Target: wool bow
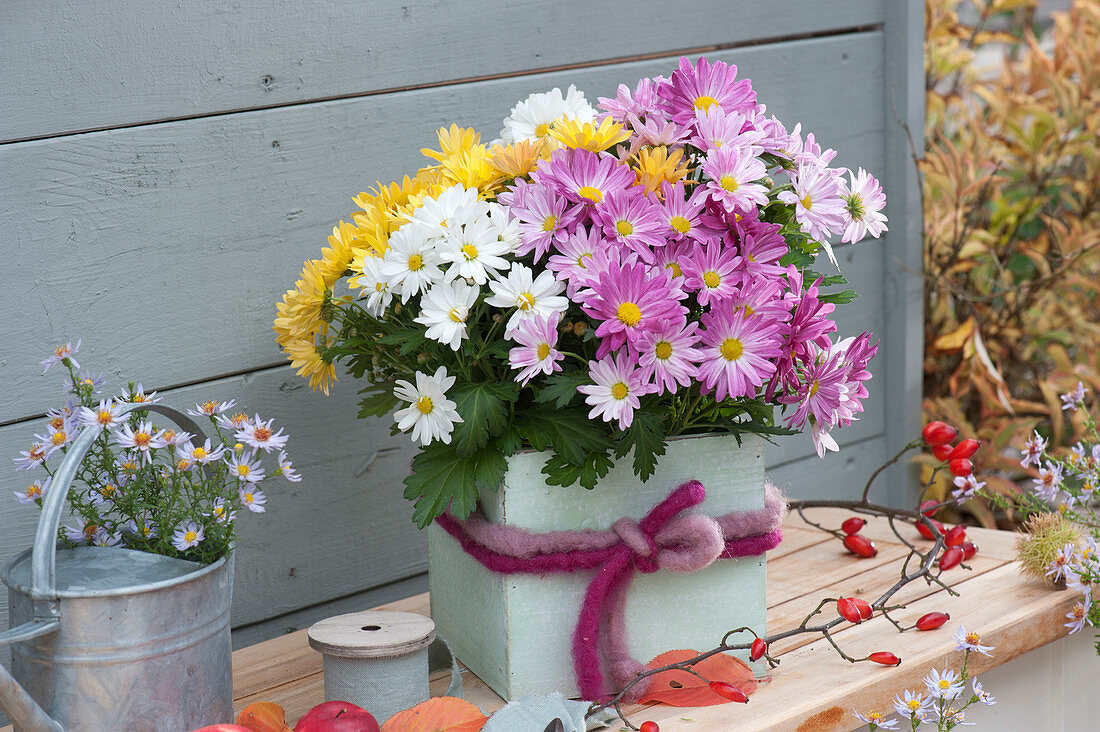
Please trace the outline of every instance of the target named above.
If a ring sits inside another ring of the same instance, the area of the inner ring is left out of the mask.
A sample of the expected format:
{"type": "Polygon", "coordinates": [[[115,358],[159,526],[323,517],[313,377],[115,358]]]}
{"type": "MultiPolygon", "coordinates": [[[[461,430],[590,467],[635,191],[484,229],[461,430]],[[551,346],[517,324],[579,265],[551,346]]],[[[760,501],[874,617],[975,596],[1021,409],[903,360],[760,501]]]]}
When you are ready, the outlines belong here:
{"type": "MultiPolygon", "coordinates": [[[[607,531],[559,531],[539,533],[491,523],[477,510],[463,522],[446,513],[436,522],[462,545],[465,551],[490,570],[502,573],[566,573],[596,570],[587,587],[572,639],[574,667],[581,696],[591,700],[606,699],[612,687],[621,688],[646,667],[631,657],[626,643],[623,613],[626,597],[634,572],[651,573],[661,569],[688,573],[711,565],[716,559],[758,555],[778,545],[781,535],[779,528],[786,504],[776,488],[768,484],[764,509],[735,512],[716,518],[683,512],[703,502],[707,493],[701,483],[693,480],[679,486],[639,521],[622,517],[607,531]]],[[[635,698],[645,692],[642,683],[632,689],[635,698]]]]}

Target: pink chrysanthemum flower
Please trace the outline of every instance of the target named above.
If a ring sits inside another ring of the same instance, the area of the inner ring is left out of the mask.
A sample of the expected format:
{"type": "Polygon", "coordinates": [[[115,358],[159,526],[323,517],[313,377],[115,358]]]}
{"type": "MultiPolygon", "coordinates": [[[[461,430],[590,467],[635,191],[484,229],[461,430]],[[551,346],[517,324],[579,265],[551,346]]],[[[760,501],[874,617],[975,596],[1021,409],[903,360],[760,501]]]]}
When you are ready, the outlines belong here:
{"type": "Polygon", "coordinates": [[[684,265],[694,250],[695,243],[690,240],[681,242],[671,243],[656,252],[656,262],[654,266],[658,267],[669,272],[673,283],[683,288],[684,278],[684,265]]]}
{"type": "Polygon", "coordinates": [[[517,250],[517,254],[524,255],[534,251],[534,260],[538,262],[554,243],[563,241],[568,235],[570,225],[574,222],[575,213],[568,201],[547,187],[532,185],[523,180],[517,180],[509,211],[519,222],[519,231],[522,244],[517,250]]]}
{"type": "Polygon", "coordinates": [[[696,110],[704,110],[716,105],[727,113],[750,110],[756,105],[756,95],[748,79],[736,80],[737,67],[717,60],[712,66],[705,58],[700,58],[694,67],[686,57],[681,57],[679,67],[668,82],[660,85],[657,92],[675,122],[686,125],[694,123],[696,110]]]}
{"type": "MultiPolygon", "coordinates": [[[[815,165],[800,164],[796,175],[792,176],[793,191],[784,191],[779,194],[779,199],[785,203],[795,205],[795,217],[803,231],[823,243],[832,234],[840,232],[844,229],[844,200],[842,196],[842,185],[838,171],[815,165]]],[[[831,249],[827,247],[827,252],[832,262],[837,265],[831,249]]]]}
{"type": "Polygon", "coordinates": [[[743,310],[746,316],[765,320],[778,325],[780,334],[784,333],[783,326],[791,317],[789,305],[784,298],[784,287],[780,281],[763,278],[759,278],[739,287],[729,296],[728,301],[735,310],[743,310]]]}
{"type": "Polygon", "coordinates": [[[740,232],[738,249],[743,261],[743,276],[748,282],[757,278],[777,278],[783,276],[786,271],[778,262],[788,253],[788,244],[780,233],[779,225],[760,222],[756,219],[746,216],[738,228],[740,232]]]}
{"type": "Polygon", "coordinates": [[[585,270],[589,267],[597,252],[608,247],[603,240],[600,229],[594,226],[590,228],[580,226],[562,242],[555,246],[559,253],[550,255],[546,267],[555,274],[557,280],[567,282],[567,295],[572,299],[583,283],[585,270]]]}
{"type": "Polygon", "coordinates": [[[578,391],[587,395],[585,401],[592,406],[588,416],[590,420],[599,415],[606,423],[617,419],[620,429],[626,430],[632,424],[634,411],[640,407],[639,397],[652,391],[652,386],[645,383],[642,372],[626,354],[621,353],[615,356],[589,362],[590,374],[594,384],[579,386],[578,391]]]}
{"type": "Polygon", "coordinates": [[[670,148],[681,145],[689,138],[690,129],[659,117],[649,117],[644,121],[632,114],[627,117],[634,134],[630,141],[629,154],[633,155],[645,147],[665,146],[670,148]]]}
{"type": "Polygon", "coordinates": [[[727,146],[735,146],[745,147],[757,145],[764,135],[755,129],[746,115],[738,112],[726,113],[718,106],[712,106],[705,110],[697,110],[694,127],[695,133],[690,140],[691,144],[704,152],[720,149],[727,146]]]}
{"type": "Polygon", "coordinates": [[[886,203],[886,198],[878,181],[863,169],[859,168],[857,173],[848,172],[851,179],[850,185],[842,178],[840,179],[844,204],[845,227],[842,242],[856,242],[869,235],[877,239],[887,228],[885,215],[881,213],[886,203]]]}
{"type": "Polygon", "coordinates": [[[610,155],[603,155],[582,149],[561,149],[554,152],[549,159],[540,161],[532,177],[540,185],[551,187],[570,201],[588,206],[602,202],[610,193],[622,191],[634,185],[636,176],[631,169],[610,155]]]}
{"type": "Polygon", "coordinates": [[[784,404],[798,404],[796,411],[786,418],[787,426],[801,430],[811,416],[819,423],[835,427],[837,421],[836,414],[842,407],[844,384],[847,371],[842,362],[839,354],[822,352],[819,357],[808,364],[794,394],[779,397],[779,401],[784,404]]]}
{"type": "Polygon", "coordinates": [[[656,393],[675,393],[680,385],[689,387],[698,374],[697,362],[702,359],[702,353],[694,347],[699,341],[697,320],[684,323],[666,323],[661,329],[645,333],[639,339],[637,345],[640,356],[639,365],[646,380],[652,379],[656,393]]]}
{"type": "Polygon", "coordinates": [[[721,303],[709,312],[701,315],[703,352],[699,375],[706,392],[714,391],[717,401],[745,396],[754,396],[757,388],[775,371],[774,359],[780,354],[780,340],[777,334],[779,326],[761,319],[746,316],[743,311],[735,312],[730,304],[721,303]]]}
{"type": "Polygon", "coordinates": [[[740,279],[741,259],[733,247],[724,246],[719,240],[705,245],[695,243],[692,255],[682,262],[684,281],[683,285],[686,290],[696,292],[698,302],[703,305],[731,297],[735,292],[740,279]]]}
{"type": "Polygon", "coordinates": [[[665,271],[639,264],[618,267],[610,266],[588,282],[593,294],[581,307],[587,314],[602,321],[595,333],[601,340],[596,358],[601,358],[627,344],[632,346],[642,333],[658,329],[668,320],[680,321],[686,314],[686,310],[679,302],[677,296],[682,294],[670,285],[670,277],[665,271]]]}
{"type": "Polygon", "coordinates": [[[811,165],[826,168],[838,153],[832,149],[823,149],[816,141],[813,133],[807,134],[804,140],[797,134],[800,124],[791,138],[792,145],[788,150],[793,161],[797,165],[811,165]]]}
{"type": "Polygon", "coordinates": [[[602,97],[598,98],[598,108],[604,111],[599,116],[601,120],[606,116],[610,116],[614,121],[624,124],[628,123],[628,117],[632,115],[638,118],[645,119],[655,118],[664,119],[664,110],[660,108],[657,93],[658,85],[667,81],[664,77],[659,76],[654,78],[640,78],[633,91],[624,84],[620,84],[617,89],[617,94],[614,99],[602,97]]]}
{"type": "Polygon", "coordinates": [[[558,362],[564,359],[564,355],[556,349],[558,335],[557,328],[560,318],[560,313],[553,313],[548,317],[539,315],[524,321],[512,335],[513,339],[522,345],[509,350],[509,364],[514,369],[522,369],[514,378],[524,386],[538,373],[549,374],[562,369],[558,362]]]}
{"type": "Polygon", "coordinates": [[[712,199],[728,212],[746,211],[756,206],[765,206],[768,202],[768,189],[757,181],[765,177],[767,170],[763,162],[754,156],[750,148],[733,145],[711,151],[702,163],[702,170],[708,179],[705,187],[712,199]]]}
{"type": "Polygon", "coordinates": [[[661,208],[662,218],[666,225],[664,236],[670,240],[681,240],[688,239],[701,242],[707,242],[718,238],[719,232],[704,223],[703,214],[708,195],[707,190],[696,187],[690,195],[685,197],[685,184],[681,181],[672,186],[667,181],[662,183],[663,202],[661,208]]]}
{"type": "Polygon", "coordinates": [[[604,201],[595,206],[595,217],[602,225],[605,237],[610,240],[637,252],[643,261],[652,261],[652,249],[664,246],[667,242],[663,235],[665,228],[661,215],[661,209],[650,201],[639,189],[628,189],[628,191],[611,192],[604,201]]]}

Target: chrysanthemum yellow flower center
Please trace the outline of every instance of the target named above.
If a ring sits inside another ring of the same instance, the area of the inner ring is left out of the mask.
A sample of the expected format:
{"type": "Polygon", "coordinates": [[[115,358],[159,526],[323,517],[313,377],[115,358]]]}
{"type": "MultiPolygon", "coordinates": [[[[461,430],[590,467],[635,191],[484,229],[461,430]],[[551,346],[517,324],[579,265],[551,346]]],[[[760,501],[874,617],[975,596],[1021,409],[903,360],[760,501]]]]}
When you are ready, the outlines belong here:
{"type": "Polygon", "coordinates": [[[550,215],[545,218],[542,225],[542,230],[545,232],[549,232],[554,230],[557,224],[557,217],[550,215]]]}
{"type": "Polygon", "coordinates": [[[87,386],[91,386],[94,385],[94,381],[90,378],[86,378],[82,380],[82,384],[87,386]]]}
{"type": "Polygon", "coordinates": [[[704,110],[709,108],[710,106],[718,104],[717,100],[711,96],[701,95],[694,100],[694,108],[704,110]]]}
{"type": "Polygon", "coordinates": [[[125,471],[130,472],[135,472],[138,468],[137,464],[132,461],[127,461],[122,463],[120,467],[125,471]]]}
{"type": "Polygon", "coordinates": [[[466,315],[456,307],[457,308],[452,308],[449,312],[449,317],[451,321],[457,323],[465,321],[466,315]]]}
{"type": "Polygon", "coordinates": [[[617,318],[625,325],[629,327],[634,327],[639,323],[642,317],[642,312],[637,304],[628,301],[620,304],[616,312],[617,318]]]}
{"type": "Polygon", "coordinates": [[[851,218],[857,221],[862,221],[865,215],[866,211],[862,197],[858,193],[854,193],[846,197],[846,208],[851,218]]]}
{"type": "Polygon", "coordinates": [[[98,423],[102,425],[106,425],[110,424],[113,420],[113,416],[111,412],[106,410],[101,410],[97,412],[97,419],[98,423]]]}
{"type": "Polygon", "coordinates": [[[811,210],[813,201],[810,194],[808,194],[803,198],[799,201],[806,210],[811,210]]]}
{"type": "Polygon", "coordinates": [[[704,273],[703,278],[704,284],[709,288],[717,288],[721,283],[721,277],[716,271],[710,270],[704,273]]]}
{"type": "Polygon", "coordinates": [[[519,308],[524,311],[530,310],[535,304],[535,298],[530,292],[525,292],[518,295],[519,308]]]}
{"type": "Polygon", "coordinates": [[[430,397],[422,396],[416,401],[416,406],[419,411],[424,414],[430,414],[433,410],[433,403],[430,397]]]}
{"type": "Polygon", "coordinates": [[[678,277],[682,276],[682,270],[680,266],[677,262],[673,261],[666,264],[665,266],[673,271],[674,277],[678,277]]]}
{"type": "Polygon", "coordinates": [[[815,380],[811,385],[808,394],[809,398],[815,396],[819,390],[819,382],[815,380]]]}
{"type": "Polygon", "coordinates": [[[230,417],[230,420],[234,426],[234,427],[239,428],[246,422],[248,421],[248,416],[242,412],[239,412],[230,417]]]}
{"type": "Polygon", "coordinates": [[[617,400],[625,399],[629,393],[629,388],[625,383],[620,381],[614,384],[611,391],[612,396],[617,400]]]}
{"type": "Polygon", "coordinates": [[[84,527],[83,532],[86,537],[89,537],[95,534],[98,530],[100,526],[93,524],[88,524],[84,527]]]}
{"type": "Polygon", "coordinates": [[[691,226],[690,222],[686,217],[680,216],[673,216],[670,220],[670,227],[681,234],[686,233],[690,230],[691,226]]]}
{"type": "Polygon", "coordinates": [[[655,351],[655,356],[659,359],[666,360],[672,355],[672,345],[667,341],[660,341],[656,344],[655,351]]]}
{"type": "Polygon", "coordinates": [[[102,496],[106,497],[110,497],[116,490],[116,486],[110,483],[106,483],[101,487],[99,491],[102,496]]]}
{"type": "Polygon", "coordinates": [[[422,256],[419,254],[412,254],[408,260],[408,266],[409,270],[414,272],[422,269],[424,265],[422,256]]]}
{"type": "Polygon", "coordinates": [[[620,236],[630,236],[633,232],[633,225],[628,220],[621,220],[616,223],[616,230],[620,236]]]}
{"type": "Polygon", "coordinates": [[[590,253],[584,253],[578,257],[576,261],[578,266],[583,269],[587,269],[586,268],[584,260],[587,258],[590,259],[594,256],[590,253]]]}
{"type": "Polygon", "coordinates": [[[721,354],[726,360],[731,361],[739,359],[743,352],[743,344],[738,338],[727,338],[722,343],[720,349],[721,354]]]}
{"type": "Polygon", "coordinates": [[[723,189],[730,192],[734,192],[740,187],[738,182],[732,175],[723,175],[720,180],[720,184],[723,189]]]}
{"type": "Polygon", "coordinates": [[[476,247],[471,244],[465,244],[461,249],[461,251],[465,257],[467,261],[471,261],[476,259],[478,255],[478,251],[476,247]]]}
{"type": "MultiPolygon", "coordinates": [[[[250,474],[251,470],[249,465],[242,463],[237,466],[237,470],[238,474],[242,477],[246,477],[250,474]]],[[[252,494],[247,494],[250,496],[252,494]]]]}
{"type": "Polygon", "coordinates": [[[45,452],[44,448],[40,445],[34,444],[29,452],[29,459],[34,460],[43,460],[45,457],[45,452]]]}
{"type": "Polygon", "coordinates": [[[151,435],[143,431],[134,432],[133,440],[136,447],[147,447],[151,440],[151,435]]]}
{"type": "Polygon", "coordinates": [[[536,126],[535,132],[538,137],[545,137],[549,132],[551,126],[547,123],[542,123],[536,126]]]}
{"type": "Polygon", "coordinates": [[[597,188],[589,186],[584,186],[579,189],[577,193],[581,197],[596,203],[602,202],[603,198],[603,194],[601,190],[597,188]]]}
{"type": "Polygon", "coordinates": [[[547,358],[550,352],[550,346],[546,343],[541,343],[538,347],[536,352],[539,360],[543,360],[547,358]]]}

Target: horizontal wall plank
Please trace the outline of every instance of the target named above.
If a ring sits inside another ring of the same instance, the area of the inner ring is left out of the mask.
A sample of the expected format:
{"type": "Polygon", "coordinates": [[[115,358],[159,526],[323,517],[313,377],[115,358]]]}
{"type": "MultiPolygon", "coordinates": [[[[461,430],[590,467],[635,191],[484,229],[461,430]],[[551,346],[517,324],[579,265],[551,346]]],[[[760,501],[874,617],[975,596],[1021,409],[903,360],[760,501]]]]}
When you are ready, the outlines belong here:
{"type": "MultiPolygon", "coordinates": [[[[85,348],[108,373],[141,373],[149,386],[169,387],[281,363],[270,327],[276,301],[294,280],[303,258],[317,256],[332,225],[351,211],[350,197],[379,179],[391,180],[422,165],[419,148],[432,143],[435,128],[454,120],[493,136],[512,103],[532,92],[574,82],[593,96],[612,93],[617,82],[668,71],[676,60],[669,58],[314,104],[0,146],[0,238],[9,252],[0,299],[4,348],[0,368],[11,375],[0,395],[0,424],[41,413],[53,386],[20,366],[40,360],[58,342],[85,337],[85,348]]],[[[883,164],[884,119],[881,33],[871,32],[725,51],[714,57],[738,63],[771,111],[816,133],[820,141],[841,151],[837,162],[877,169],[883,164]],[[837,74],[845,78],[845,94],[836,94],[837,74]]]]}
{"type": "Polygon", "coordinates": [[[488,7],[476,2],[331,0],[322,4],[277,0],[225,3],[220,0],[167,4],[151,0],[118,0],[108,3],[54,0],[0,5],[1,142],[359,94],[565,66],[582,66],[645,54],[652,55],[831,31],[881,23],[884,0],[854,0],[825,4],[812,0],[758,3],[705,0],[673,7],[657,0],[619,0],[597,3],[551,3],[517,0],[488,7]]]}

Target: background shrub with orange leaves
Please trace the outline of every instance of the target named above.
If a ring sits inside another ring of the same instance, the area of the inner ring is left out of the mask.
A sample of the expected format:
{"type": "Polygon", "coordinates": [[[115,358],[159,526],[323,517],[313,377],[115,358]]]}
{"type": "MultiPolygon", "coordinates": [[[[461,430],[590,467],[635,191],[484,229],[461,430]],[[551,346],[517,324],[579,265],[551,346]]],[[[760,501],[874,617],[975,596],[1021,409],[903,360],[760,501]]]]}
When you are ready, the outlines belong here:
{"type": "MultiPolygon", "coordinates": [[[[928,0],[926,6],[926,72],[927,110],[924,157],[918,163],[922,179],[924,219],[925,316],[924,407],[926,420],[941,419],[990,444],[980,468],[991,489],[1009,494],[1023,475],[1016,449],[1036,427],[1053,438],[1052,445],[1074,441],[1080,428],[1063,413],[1058,395],[1073,389],[1079,380],[1094,391],[1100,389],[1100,61],[1100,3],[1077,0],[1068,12],[1054,13],[1050,28],[1038,28],[1035,0],[928,0]]],[[[977,504],[971,509],[986,526],[995,521],[988,509],[977,504]]]]}

